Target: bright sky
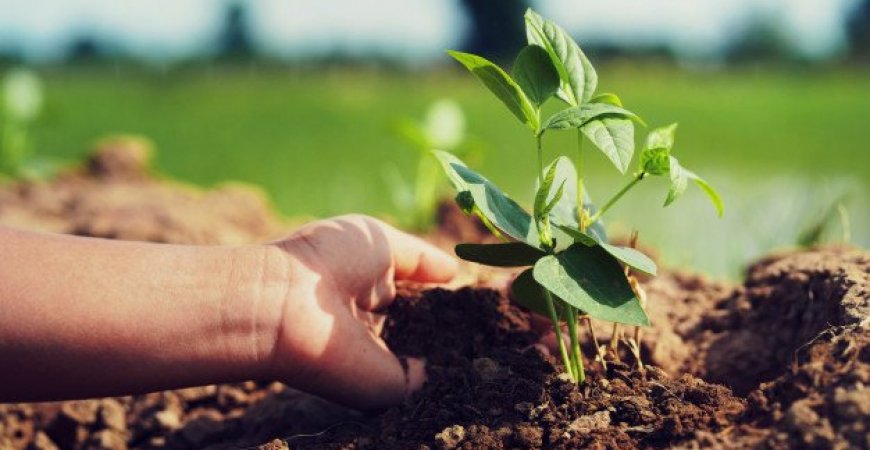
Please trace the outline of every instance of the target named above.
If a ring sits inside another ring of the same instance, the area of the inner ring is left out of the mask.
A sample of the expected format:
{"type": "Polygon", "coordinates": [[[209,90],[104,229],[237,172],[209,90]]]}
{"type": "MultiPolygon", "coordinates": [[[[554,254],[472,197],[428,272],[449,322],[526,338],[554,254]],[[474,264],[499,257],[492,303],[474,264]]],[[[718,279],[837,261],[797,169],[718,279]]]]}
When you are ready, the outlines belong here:
{"type": "MultiPolygon", "coordinates": [[[[839,48],[843,42],[842,21],[857,0],[540,0],[534,3],[541,13],[552,18],[583,40],[644,44],[657,43],[668,45],[687,56],[707,56],[723,46],[733,32],[738,31],[754,16],[765,15],[775,18],[804,53],[811,56],[822,55],[839,48]]],[[[109,37],[111,42],[139,55],[158,59],[188,56],[206,50],[218,31],[227,0],[0,0],[0,48],[20,48],[33,60],[50,60],[63,54],[71,39],[88,33],[96,37],[109,37]]],[[[281,55],[297,55],[338,48],[348,52],[364,52],[373,49],[396,55],[422,59],[441,56],[443,47],[457,46],[467,25],[456,0],[246,0],[246,5],[257,42],[271,52],[281,55]]]]}

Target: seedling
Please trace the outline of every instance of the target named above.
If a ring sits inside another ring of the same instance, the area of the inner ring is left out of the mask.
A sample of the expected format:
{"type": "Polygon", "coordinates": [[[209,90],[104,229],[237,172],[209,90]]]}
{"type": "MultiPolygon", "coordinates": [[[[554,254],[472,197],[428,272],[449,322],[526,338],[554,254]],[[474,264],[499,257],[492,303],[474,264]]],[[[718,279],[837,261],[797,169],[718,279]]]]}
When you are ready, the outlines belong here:
{"type": "Polygon", "coordinates": [[[396,134],[408,143],[418,156],[416,173],[413,183],[406,182],[396,166],[388,166],[385,175],[392,192],[394,205],[402,212],[402,216],[410,219],[405,225],[420,231],[425,230],[432,224],[439,197],[442,180],[439,175],[438,163],[431,156],[432,149],[438,149],[465,157],[479,157],[479,148],[465,132],[465,117],[459,105],[451,99],[440,99],[431,104],[422,121],[411,119],[402,119],[395,124],[394,130],[396,134]]]}
{"type": "Polygon", "coordinates": [[[684,192],[690,180],[700,185],[721,215],[722,202],[714,190],[696,174],[682,167],[672,153],[675,125],[657,129],[649,134],[636,171],[627,184],[596,211],[583,185],[583,140],[588,140],[608,158],[620,173],[626,173],[634,154],[634,122],[642,123],[638,116],[625,108],[615,93],[596,94],[597,74],[578,44],[559,26],[528,9],[525,16],[528,44],[516,57],[510,74],[481,56],[454,51],[447,52],[476,76],[529,131],[537,153],[536,192],[532,212],[528,213],[494,184],[469,168],[455,156],[445,152],[435,151],[450,181],[458,192],[457,201],[466,213],[477,215],[503,243],[496,244],[458,244],[456,254],[466,260],[499,267],[530,267],[520,273],[512,287],[513,297],[529,309],[550,317],[557,335],[560,354],[568,374],[575,382],[583,383],[585,374],[578,336],[578,317],[585,317],[636,326],[649,326],[649,319],[623,267],[655,276],[656,267],[652,260],[636,249],[609,244],[601,219],[603,215],[639,182],[651,176],[667,176],[671,185],[664,205],[669,205],[684,192]],[[577,130],[576,166],[568,156],[560,156],[545,167],[543,159],[543,137],[552,130],[577,130]],[[544,120],[541,106],[554,96],[566,103],[567,107],[544,120]],[[564,320],[567,324],[570,348],[563,342],[560,324],[564,320]]]}
{"type": "Polygon", "coordinates": [[[0,93],[2,97],[2,109],[0,109],[0,174],[17,178],[27,174],[33,162],[30,157],[31,147],[29,132],[29,127],[39,114],[42,106],[42,89],[40,80],[33,72],[23,69],[16,69],[11,71],[3,78],[0,93]]]}

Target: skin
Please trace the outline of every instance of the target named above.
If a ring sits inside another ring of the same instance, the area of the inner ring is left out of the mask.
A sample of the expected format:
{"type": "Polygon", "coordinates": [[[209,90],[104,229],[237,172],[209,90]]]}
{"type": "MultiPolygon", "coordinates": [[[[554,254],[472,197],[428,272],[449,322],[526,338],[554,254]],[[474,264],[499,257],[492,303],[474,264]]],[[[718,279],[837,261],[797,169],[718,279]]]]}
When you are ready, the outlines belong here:
{"type": "Polygon", "coordinates": [[[379,409],[402,401],[425,381],[424,361],[416,359],[399,360],[379,337],[384,321],[383,310],[394,300],[396,279],[436,284],[450,280],[458,269],[454,259],[431,245],[367,216],[346,216],[311,223],[282,240],[266,244],[234,247],[201,247],[128,242],[26,232],[0,227],[0,281],[0,402],[37,401],[120,395],[199,385],[257,379],[275,379],[319,396],[361,409],[379,409]]]}

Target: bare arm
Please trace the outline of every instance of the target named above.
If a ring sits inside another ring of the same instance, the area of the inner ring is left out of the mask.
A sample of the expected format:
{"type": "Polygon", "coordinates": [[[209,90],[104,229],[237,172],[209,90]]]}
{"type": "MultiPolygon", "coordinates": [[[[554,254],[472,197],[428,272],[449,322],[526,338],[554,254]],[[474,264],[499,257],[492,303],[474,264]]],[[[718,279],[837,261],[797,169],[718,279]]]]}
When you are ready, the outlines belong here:
{"type": "Polygon", "coordinates": [[[126,242],[24,232],[0,228],[0,363],[0,401],[37,401],[125,394],[186,386],[260,378],[276,379],[329,398],[360,407],[379,407],[396,402],[422,383],[422,364],[408,375],[378,336],[382,322],[378,310],[393,300],[395,278],[437,281],[449,279],[455,270],[454,262],[440,251],[370,218],[353,216],[311,224],[284,240],[270,244],[234,247],[198,247],[126,242]]]}

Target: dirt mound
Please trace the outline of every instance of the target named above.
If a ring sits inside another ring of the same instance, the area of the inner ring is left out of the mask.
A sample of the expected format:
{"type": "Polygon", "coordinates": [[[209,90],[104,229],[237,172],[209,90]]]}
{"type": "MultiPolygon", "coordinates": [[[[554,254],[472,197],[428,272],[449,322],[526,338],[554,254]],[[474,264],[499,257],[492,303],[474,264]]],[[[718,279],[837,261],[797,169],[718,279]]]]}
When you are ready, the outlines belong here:
{"type": "MultiPolygon", "coordinates": [[[[427,357],[430,382],[410,400],[378,415],[364,416],[275,383],[257,382],[191,388],[130,397],[31,405],[0,405],[0,449],[243,448],[299,448],[870,448],[870,254],[849,249],[821,249],[772,257],[751,267],[744,286],[734,286],[697,276],[665,272],[645,283],[653,326],[644,331],[642,349],[645,361],[653,365],[643,372],[612,362],[607,370],[587,360],[588,383],[579,388],[559,377],[558,362],[533,348],[538,337],[530,325],[530,316],[507,301],[502,290],[480,289],[480,285],[503,286],[506,272],[491,273],[469,268],[466,278],[479,288],[424,291],[409,287],[392,306],[384,337],[398,353],[427,357]]],[[[113,238],[196,244],[227,244],[259,241],[287,230],[257,191],[236,186],[204,191],[153,177],[147,168],[148,152],[137,140],[108,141],[84,169],[65,174],[48,183],[24,182],[0,187],[0,223],[31,229],[113,238]]],[[[431,239],[447,248],[457,240],[477,240],[482,230],[453,210],[442,210],[442,230],[431,239]]],[[[606,344],[611,326],[599,323],[596,334],[606,344]]]]}
{"type": "Polygon", "coordinates": [[[193,244],[235,244],[257,242],[286,230],[286,225],[274,214],[265,196],[255,188],[238,184],[228,184],[208,191],[154,177],[149,170],[150,150],[146,143],[138,139],[120,138],[103,141],[83,169],[65,172],[50,182],[20,182],[0,188],[0,223],[24,229],[128,240],[193,244]]]}

